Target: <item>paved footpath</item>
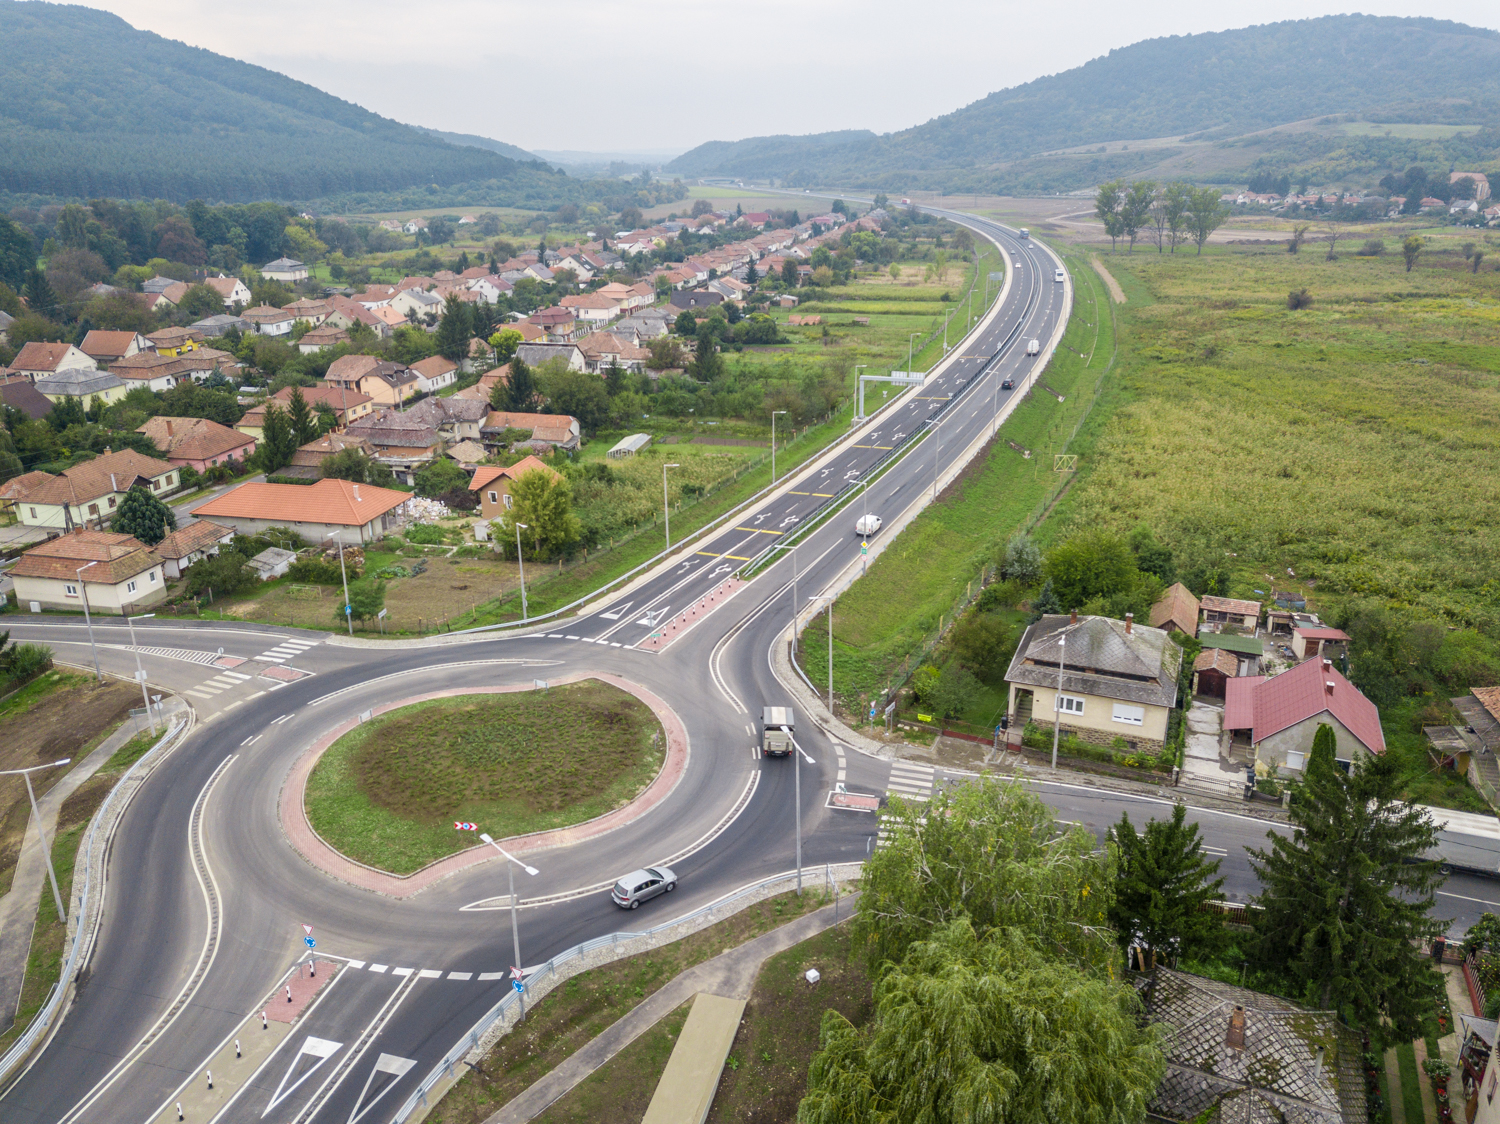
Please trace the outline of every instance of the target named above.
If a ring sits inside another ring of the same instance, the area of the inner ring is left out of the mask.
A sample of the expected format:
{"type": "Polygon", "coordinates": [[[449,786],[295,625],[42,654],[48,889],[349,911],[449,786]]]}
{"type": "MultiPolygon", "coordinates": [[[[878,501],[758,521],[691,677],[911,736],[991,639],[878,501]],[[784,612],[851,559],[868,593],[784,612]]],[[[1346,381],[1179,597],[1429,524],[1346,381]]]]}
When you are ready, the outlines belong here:
{"type": "Polygon", "coordinates": [[[827,906],[684,971],[492,1115],[483,1124],[524,1124],[534,1119],[655,1024],[690,999],[701,993],[742,1001],[747,1000],[763,961],[834,926],[836,909],[839,922],[851,918],[858,900],[858,893],[846,895],[835,905],[827,906]]]}

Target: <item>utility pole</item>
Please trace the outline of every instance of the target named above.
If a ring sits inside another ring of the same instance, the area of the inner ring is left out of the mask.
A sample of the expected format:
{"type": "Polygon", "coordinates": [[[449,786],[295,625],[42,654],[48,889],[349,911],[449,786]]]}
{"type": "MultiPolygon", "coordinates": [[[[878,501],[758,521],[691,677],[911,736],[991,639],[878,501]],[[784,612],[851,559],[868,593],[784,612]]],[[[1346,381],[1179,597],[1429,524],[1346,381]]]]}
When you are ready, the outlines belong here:
{"type": "Polygon", "coordinates": [[[91,624],[86,587],[81,575],[84,570],[98,564],[96,559],[76,569],[76,577],[85,615],[93,661],[96,674],[96,682],[102,684],[102,674],[91,624]]]}
{"type": "Polygon", "coordinates": [[[507,861],[513,945],[513,952],[515,960],[513,980],[519,998],[521,1019],[525,1018],[524,980],[517,974],[521,971],[522,965],[518,931],[517,910],[517,901],[514,886],[514,868],[518,865],[530,876],[534,877],[539,873],[537,869],[526,864],[500,847],[489,834],[481,834],[480,838],[485,843],[495,848],[507,861]]]}
{"type": "MultiPolygon", "coordinates": [[[[341,538],[336,538],[340,563],[343,590],[345,599],[345,614],[348,633],[352,638],[352,608],[349,599],[347,576],[341,538]]],[[[324,541],[339,535],[340,531],[336,530],[326,535],[324,541]]]]}
{"type": "Polygon", "coordinates": [[[516,534],[518,569],[519,569],[523,615],[523,623],[528,619],[527,601],[524,582],[524,567],[522,559],[522,552],[520,530],[529,529],[529,525],[517,523],[515,525],[516,534]]]}
{"type": "Polygon", "coordinates": [[[1058,686],[1054,706],[1054,734],[1051,758],[1051,769],[1057,769],[1057,763],[1060,729],[1060,722],[1065,656],[1066,633],[1059,636],[1060,651],[1059,660],[1058,686]]]}
{"type": "Polygon", "coordinates": [[[776,483],[776,442],[775,417],[779,414],[787,414],[786,410],[774,410],[771,416],[771,454],[772,484],[776,483]]]}
{"type": "Polygon", "coordinates": [[[667,469],[681,466],[676,463],[663,463],[664,518],[666,548],[670,549],[670,509],[667,484],[667,469]]]}
{"type": "Polygon", "coordinates": [[[133,619],[150,619],[156,614],[145,614],[137,618],[126,615],[126,619],[130,634],[131,646],[134,651],[136,666],[136,677],[140,684],[144,703],[153,734],[158,729],[147,690],[146,677],[142,667],[133,630],[133,619]]]}
{"type": "Polygon", "coordinates": [[[30,778],[32,772],[53,768],[68,764],[71,759],[64,759],[51,763],[23,769],[0,771],[0,775],[22,775],[25,782],[32,811],[32,819],[36,826],[39,840],[46,863],[59,919],[66,925],[67,918],[57,881],[50,847],[47,841],[35,799],[33,787],[30,778]]]}

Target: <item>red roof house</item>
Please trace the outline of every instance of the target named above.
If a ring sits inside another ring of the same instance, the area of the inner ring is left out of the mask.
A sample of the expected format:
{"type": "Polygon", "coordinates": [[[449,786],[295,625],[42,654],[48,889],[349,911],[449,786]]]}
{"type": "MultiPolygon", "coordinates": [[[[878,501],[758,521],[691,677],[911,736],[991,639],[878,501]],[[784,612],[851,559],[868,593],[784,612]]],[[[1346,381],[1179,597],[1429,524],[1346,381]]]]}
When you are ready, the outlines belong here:
{"type": "Polygon", "coordinates": [[[1386,749],[1378,708],[1326,659],[1310,659],[1275,677],[1251,676],[1227,680],[1224,725],[1242,743],[1247,737],[1256,759],[1274,770],[1301,773],[1318,726],[1325,723],[1335,729],[1337,759],[1350,763],[1365,754],[1383,754],[1386,749]]]}

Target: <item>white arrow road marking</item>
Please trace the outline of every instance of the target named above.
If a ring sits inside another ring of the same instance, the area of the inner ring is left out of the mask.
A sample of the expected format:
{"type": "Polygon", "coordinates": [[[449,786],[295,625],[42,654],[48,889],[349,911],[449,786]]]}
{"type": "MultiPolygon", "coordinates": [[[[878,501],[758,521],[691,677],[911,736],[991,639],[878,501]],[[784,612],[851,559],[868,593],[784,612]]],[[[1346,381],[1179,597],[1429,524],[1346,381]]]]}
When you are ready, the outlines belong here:
{"type": "Polygon", "coordinates": [[[283,1100],[294,1092],[331,1057],[342,1048],[343,1043],[331,1041],[310,1035],[304,1042],[279,1083],[275,1094],[262,1114],[263,1119],[283,1100]],[[304,1055],[318,1058],[317,1062],[300,1077],[288,1089],[284,1087],[304,1055]]]}
{"type": "Polygon", "coordinates": [[[415,1059],[403,1058],[381,1052],[352,1111],[347,1124],[355,1124],[369,1112],[394,1086],[399,1080],[417,1064],[415,1059]],[[360,1107],[377,1073],[393,1077],[362,1110],[360,1107]]]}
{"type": "MultiPolygon", "coordinates": [[[[601,614],[603,619],[612,620],[619,620],[626,611],[633,604],[633,600],[624,603],[612,611],[601,614]]],[[[383,1058],[388,1055],[382,1055],[383,1058]]]]}

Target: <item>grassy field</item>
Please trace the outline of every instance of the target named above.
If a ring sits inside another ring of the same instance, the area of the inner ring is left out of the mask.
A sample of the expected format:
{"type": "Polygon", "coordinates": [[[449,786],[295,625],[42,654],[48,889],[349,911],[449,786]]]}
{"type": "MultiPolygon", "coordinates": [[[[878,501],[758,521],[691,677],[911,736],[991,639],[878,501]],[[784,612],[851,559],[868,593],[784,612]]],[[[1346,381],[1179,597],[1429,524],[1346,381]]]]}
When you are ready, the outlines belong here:
{"type": "Polygon", "coordinates": [[[683,1004],[645,1032],[534,1120],[542,1124],[594,1124],[599,1121],[635,1122],[644,1116],[692,1006],[690,1001],[683,1004]]]}
{"type": "MultiPolygon", "coordinates": [[[[714,925],[652,951],[633,956],[573,977],[530,1009],[526,1021],[501,1040],[479,1065],[464,1075],[427,1118],[437,1124],[479,1124],[681,972],[828,903],[826,897],[809,891],[800,896],[790,892],[761,901],[714,925]]],[[[622,1118],[595,1116],[595,1120],[622,1118]]]]}
{"type": "MultiPolygon", "coordinates": [[[[1052,471],[1054,454],[1075,449],[1073,432],[1088,414],[1096,386],[1112,352],[1112,329],[1102,282],[1081,258],[1067,259],[1075,284],[1076,306],[1060,347],[1041,381],[1064,396],[1063,402],[1040,388],[1032,390],[1002,426],[997,439],[974,459],[967,470],[878,557],[867,574],[837,601],[834,612],[836,694],[855,710],[900,679],[909,656],[921,648],[975,583],[1010,534],[1027,523],[1065,480],[1052,471]],[[1032,453],[1026,458],[1010,442],[1032,453]]],[[[815,684],[826,687],[826,661],[816,655],[827,649],[826,617],[818,617],[802,634],[809,656],[803,664],[815,684]]]]}
{"type": "Polygon", "coordinates": [[[806,1089],[808,1067],[819,1046],[820,1023],[824,1010],[837,1010],[858,1028],[865,1024],[873,1012],[872,982],[861,959],[850,955],[849,926],[840,924],[771,958],[763,965],[751,995],[709,1115],[710,1124],[765,1120],[792,1121],[806,1089]],[[804,977],[809,968],[816,968],[822,977],[816,985],[809,985],[804,977]]]}
{"type": "Polygon", "coordinates": [[[388,713],[347,733],[325,752],[307,781],[305,803],[309,820],[323,838],[342,853],[368,864],[403,875],[474,844],[476,836],[453,830],[454,820],[478,822],[480,829],[500,838],[579,823],[623,805],[642,791],[658,773],[665,754],[665,735],[649,708],[627,693],[593,679],[544,691],[433,700],[388,713]]]}

